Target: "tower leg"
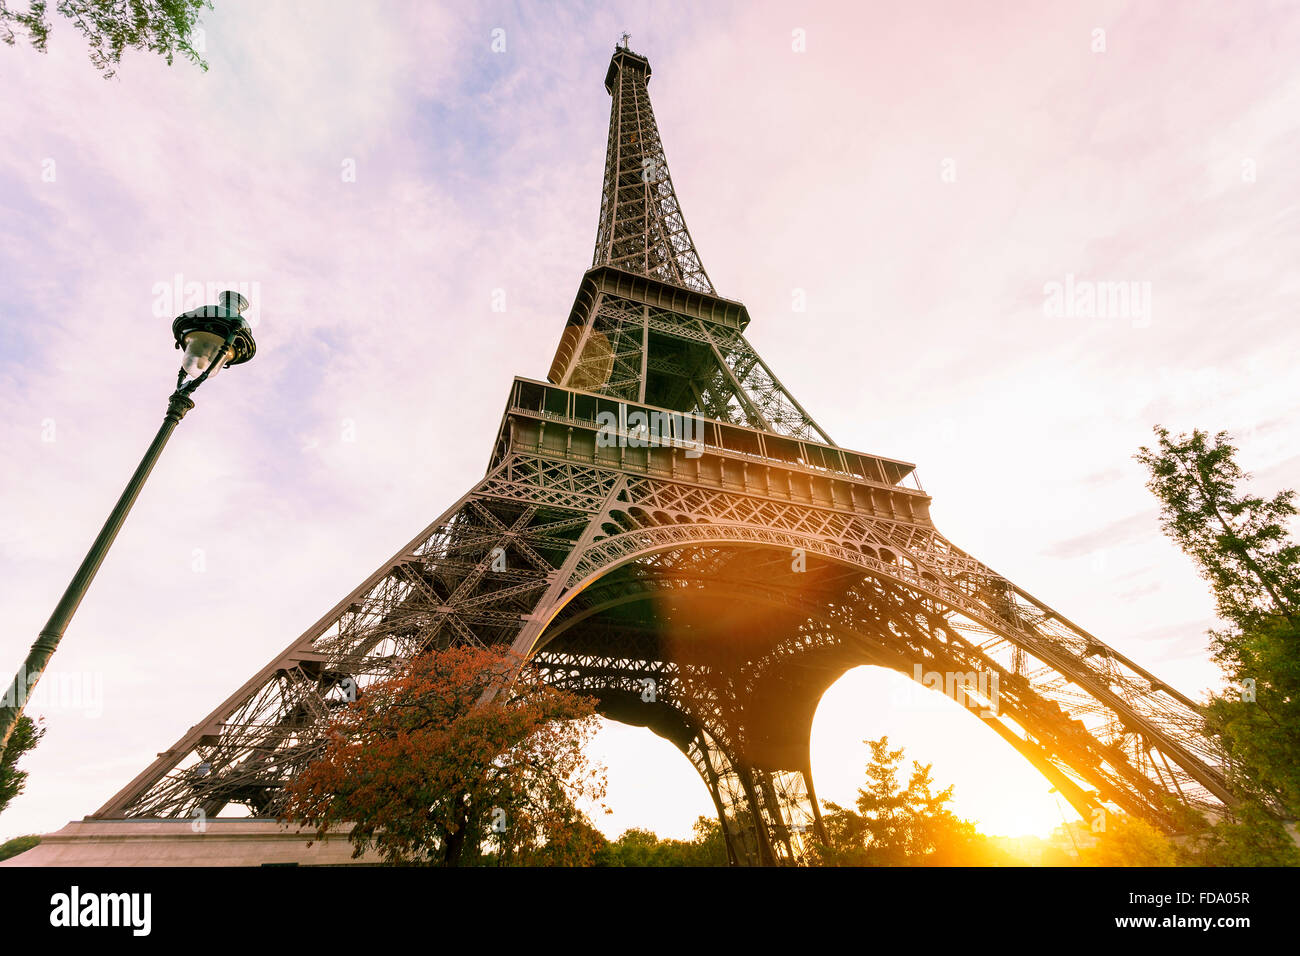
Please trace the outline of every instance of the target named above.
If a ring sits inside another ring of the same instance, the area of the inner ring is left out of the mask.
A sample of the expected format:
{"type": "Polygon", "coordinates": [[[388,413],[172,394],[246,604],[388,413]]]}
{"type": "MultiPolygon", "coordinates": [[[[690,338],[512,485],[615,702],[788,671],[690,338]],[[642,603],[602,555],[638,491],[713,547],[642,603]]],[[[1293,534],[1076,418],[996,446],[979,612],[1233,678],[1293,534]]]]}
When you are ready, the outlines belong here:
{"type": "Polygon", "coordinates": [[[419,652],[456,645],[512,646],[540,629],[554,598],[623,480],[618,474],[512,454],[490,471],[481,482],[186,735],[95,814],[99,818],[130,817],[178,818],[215,816],[233,802],[262,817],[276,814],[285,783],[320,752],[330,715],[371,682],[396,674],[419,652]]]}
{"type": "Polygon", "coordinates": [[[800,865],[808,862],[809,839],[815,835],[825,839],[819,810],[812,795],[810,770],[793,771],[785,770],[771,771],[759,769],[732,758],[709,733],[701,731],[686,751],[709,790],[717,811],[732,865],[800,865]]]}
{"type": "Polygon", "coordinates": [[[821,812],[819,802],[816,796],[810,762],[807,762],[803,770],[801,771],[803,778],[813,819],[813,834],[818,841],[824,845],[828,843],[828,838],[821,812]]]}

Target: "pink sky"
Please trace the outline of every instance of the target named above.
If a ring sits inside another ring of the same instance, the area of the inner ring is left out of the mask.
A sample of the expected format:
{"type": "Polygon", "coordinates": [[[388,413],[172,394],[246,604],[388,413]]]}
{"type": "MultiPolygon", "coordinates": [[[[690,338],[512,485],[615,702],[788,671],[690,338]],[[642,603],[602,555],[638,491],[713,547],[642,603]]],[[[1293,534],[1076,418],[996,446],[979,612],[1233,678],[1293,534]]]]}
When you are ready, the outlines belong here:
{"type": "MultiPolygon", "coordinates": [[[[99,708],[48,702],[46,739],[27,760],[30,787],[0,819],[0,837],[50,830],[92,811],[481,477],[513,374],[543,378],[594,241],[609,103],[601,83],[613,42],[625,28],[655,68],[650,88],[678,195],[704,264],[719,293],[750,307],[750,338],[791,391],[841,445],[916,462],[939,528],[955,542],[1189,694],[1218,684],[1204,649],[1212,602],[1189,562],[1162,535],[1134,453],[1154,425],[1232,431],[1262,494],[1298,484],[1294,305],[1300,249],[1300,10],[1271,4],[632,4],[563,8],[392,4],[365,18],[353,4],[218,2],[205,19],[208,73],[130,53],[115,82],[98,78],[72,28],[56,17],[50,54],[0,48],[0,315],[6,334],[0,365],[1,596],[8,616],[0,644],[6,678],[28,649],[158,424],[178,365],[158,288],[182,280],[253,286],[258,357],[201,389],[58,651],[51,671],[99,688],[99,708]],[[1146,320],[1046,317],[1044,286],[1067,279],[1151,283],[1146,320]],[[505,30],[506,52],[492,53],[492,29],[505,30]]],[[[859,670],[828,692],[814,728],[814,770],[822,797],[849,802],[866,758],[861,739],[886,733],[957,788],[957,808],[993,833],[1046,832],[1061,816],[1044,780],[964,713],[903,705],[891,677],[859,670]]],[[[637,825],[680,836],[711,803],[686,759],[645,730],[610,726],[596,748],[611,770],[609,833],[637,825]]]]}

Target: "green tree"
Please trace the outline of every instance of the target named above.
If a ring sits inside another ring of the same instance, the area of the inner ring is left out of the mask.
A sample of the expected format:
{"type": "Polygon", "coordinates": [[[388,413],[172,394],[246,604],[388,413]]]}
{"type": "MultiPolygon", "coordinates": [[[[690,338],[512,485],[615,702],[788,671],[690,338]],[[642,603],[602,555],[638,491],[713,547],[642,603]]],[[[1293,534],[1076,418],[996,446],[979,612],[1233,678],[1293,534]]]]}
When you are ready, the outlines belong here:
{"type": "Polygon", "coordinates": [[[1241,490],[1250,477],[1235,463],[1236,450],[1225,431],[1211,437],[1202,431],[1172,437],[1166,428],[1156,426],[1156,448],[1142,447],[1136,457],[1150,472],[1149,488],[1162,503],[1161,528],[1189,555],[1211,587],[1224,628],[1209,632],[1214,656],[1232,686],[1211,698],[1204,711],[1207,733],[1219,741],[1227,758],[1230,786],[1247,804],[1191,842],[1192,848],[1221,863],[1296,863],[1300,856],[1276,817],[1300,817],[1300,546],[1291,541],[1287,523],[1297,514],[1293,490],[1284,490],[1267,499],[1241,490]]]}
{"type": "Polygon", "coordinates": [[[728,866],[729,862],[725,838],[720,821],[715,817],[700,816],[693,826],[694,837],[691,842],[692,850],[690,857],[692,861],[689,865],[702,866],[728,866]]]}
{"type": "Polygon", "coordinates": [[[1199,430],[1172,439],[1167,429],[1156,425],[1157,448],[1142,447],[1135,457],[1150,471],[1149,488],[1162,503],[1161,528],[1195,561],[1201,574],[1211,585],[1221,618],[1242,631],[1278,617],[1293,624],[1300,622],[1300,546],[1290,541],[1285,523],[1297,514],[1293,490],[1282,490],[1270,500],[1240,492],[1237,485],[1251,479],[1235,462],[1236,451],[1225,431],[1211,437],[1199,430]]]}
{"type": "Polygon", "coordinates": [[[1179,848],[1179,861],[1188,865],[1224,867],[1293,866],[1300,864],[1300,859],[1293,838],[1279,822],[1256,804],[1246,802],[1229,817],[1190,833],[1179,848]]]}
{"type": "MultiPolygon", "coordinates": [[[[69,20],[90,44],[90,60],[108,79],[113,76],[126,49],[142,50],[162,55],[170,66],[178,55],[206,71],[207,65],[195,43],[195,31],[203,8],[212,9],[211,0],[56,0],[54,11],[69,20]]],[[[48,0],[29,0],[25,11],[10,8],[10,0],[0,0],[0,40],[13,47],[18,29],[25,32],[34,49],[45,53],[51,28],[48,0]]],[[[16,8],[23,0],[12,0],[16,8]]]]}
{"type": "Polygon", "coordinates": [[[637,828],[626,830],[617,841],[611,842],[602,864],[619,867],[683,867],[726,866],[729,862],[721,826],[718,820],[700,816],[693,826],[694,837],[690,840],[660,839],[653,831],[637,828]]]}
{"type": "Polygon", "coordinates": [[[32,750],[44,735],[45,727],[24,714],[19,716],[0,760],[0,814],[4,811],[12,800],[23,791],[28,776],[27,772],[18,769],[17,764],[24,754],[32,750]]]}
{"type": "Polygon", "coordinates": [[[630,828],[622,833],[619,838],[611,843],[608,865],[622,867],[641,867],[665,865],[666,855],[661,848],[661,842],[654,832],[643,828],[630,828]]]}
{"type": "Polygon", "coordinates": [[[31,834],[13,838],[0,844],[0,862],[9,859],[37,846],[41,841],[41,835],[31,834]]]}
{"type": "Polygon", "coordinates": [[[914,761],[906,788],[900,784],[899,775],[904,749],[889,750],[887,737],[865,741],[872,753],[866,768],[867,785],[859,790],[855,811],[827,801],[823,819],[828,842],[814,846],[815,857],[821,865],[859,866],[982,865],[1001,861],[972,823],[959,818],[948,809],[954,787],[934,792],[930,766],[914,761]]]}
{"type": "Polygon", "coordinates": [[[1100,833],[1094,846],[1080,850],[1079,864],[1084,866],[1103,867],[1152,867],[1176,865],[1177,858],[1174,846],[1162,832],[1139,818],[1117,814],[1109,816],[1105,830],[1100,833]]]}

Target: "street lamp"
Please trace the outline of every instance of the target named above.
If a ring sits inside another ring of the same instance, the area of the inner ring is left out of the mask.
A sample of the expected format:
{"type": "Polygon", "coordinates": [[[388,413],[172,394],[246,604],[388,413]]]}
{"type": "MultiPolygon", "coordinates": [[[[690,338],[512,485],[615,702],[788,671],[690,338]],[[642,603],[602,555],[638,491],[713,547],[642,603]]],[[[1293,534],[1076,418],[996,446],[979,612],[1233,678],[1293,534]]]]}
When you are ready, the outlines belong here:
{"type": "Polygon", "coordinates": [[[247,362],[255,355],[256,346],[248,324],[241,316],[250,303],[238,292],[226,291],[219,296],[220,305],[199,307],[175,318],[172,328],[176,347],[184,353],[175,391],[170,395],[163,423],[47,623],[39,635],[0,704],[0,754],[3,750],[31,691],[37,683],[174,429],[194,404],[189,395],[205,381],[223,368],[247,362]]]}

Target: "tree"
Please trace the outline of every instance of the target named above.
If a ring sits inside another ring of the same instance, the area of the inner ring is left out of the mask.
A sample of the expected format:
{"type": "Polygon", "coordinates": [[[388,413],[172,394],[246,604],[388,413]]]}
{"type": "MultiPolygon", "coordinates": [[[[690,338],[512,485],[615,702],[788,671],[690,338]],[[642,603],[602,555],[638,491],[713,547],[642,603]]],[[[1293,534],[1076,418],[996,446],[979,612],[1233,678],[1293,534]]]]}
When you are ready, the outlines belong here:
{"type": "Polygon", "coordinates": [[[24,754],[32,750],[44,735],[45,727],[26,715],[20,715],[7,742],[0,760],[0,812],[1,814],[11,801],[23,791],[28,773],[17,768],[17,764],[24,754]]]}
{"type": "Polygon", "coordinates": [[[1195,866],[1238,866],[1245,867],[1299,865],[1300,859],[1293,837],[1282,824],[1256,803],[1246,802],[1229,817],[1191,832],[1178,849],[1179,862],[1195,866]]]}
{"type": "Polygon", "coordinates": [[[725,838],[720,821],[715,817],[700,816],[693,826],[694,837],[691,843],[692,849],[691,858],[693,862],[687,865],[706,866],[728,866],[729,860],[725,838]]]}
{"type": "Polygon", "coordinates": [[[641,828],[631,828],[624,831],[617,840],[610,844],[608,865],[622,867],[641,867],[665,865],[661,848],[662,843],[654,832],[641,828]]]}
{"type": "Polygon", "coordinates": [[[827,801],[823,820],[828,842],[814,846],[815,857],[823,865],[857,866],[980,865],[999,861],[998,856],[971,822],[957,818],[946,806],[952,799],[953,786],[934,794],[930,766],[914,761],[907,787],[899,784],[899,770],[905,751],[888,749],[888,737],[865,741],[872,753],[866,768],[867,785],[858,791],[856,812],[827,801]]]}
{"type": "Polygon", "coordinates": [[[1098,867],[1143,867],[1174,866],[1177,861],[1175,848],[1163,833],[1139,818],[1118,814],[1109,816],[1105,830],[1100,833],[1094,846],[1079,850],[1079,865],[1098,867]]]}
{"type": "MultiPolygon", "coordinates": [[[[56,0],[55,12],[69,19],[90,44],[90,60],[108,78],[112,78],[126,48],[162,54],[170,66],[178,54],[206,72],[207,64],[201,56],[202,43],[196,44],[195,31],[203,8],[212,9],[211,0],[56,0]]],[[[34,49],[45,53],[51,27],[48,11],[48,0],[29,0],[26,12],[8,7],[11,0],[0,0],[0,40],[11,46],[15,45],[16,29],[24,31],[34,49]]],[[[16,7],[23,0],[12,0],[16,7]]]]}
{"type": "Polygon", "coordinates": [[[42,837],[36,834],[30,834],[13,838],[0,844],[0,861],[4,861],[29,850],[40,844],[42,837]]]}
{"type": "Polygon", "coordinates": [[[627,829],[616,841],[610,843],[601,864],[616,867],[682,867],[727,866],[729,862],[725,841],[719,820],[700,816],[693,826],[694,837],[690,840],[660,839],[653,831],[637,828],[627,829]]]}
{"type": "Polygon", "coordinates": [[[1142,447],[1135,457],[1151,472],[1148,487],[1162,503],[1161,527],[1195,562],[1213,590],[1221,618],[1240,629],[1251,629],[1274,617],[1300,624],[1300,546],[1290,542],[1284,523],[1296,515],[1293,490],[1283,490],[1269,500],[1237,491],[1238,483],[1251,479],[1235,462],[1236,450],[1225,431],[1211,438],[1199,429],[1171,440],[1168,429],[1156,425],[1157,449],[1142,447]]]}
{"type": "Polygon", "coordinates": [[[541,845],[515,847],[506,852],[487,856],[484,861],[505,865],[542,867],[565,866],[606,866],[611,843],[578,809],[570,804],[571,817],[562,828],[553,828],[548,840],[541,845]]]}
{"type": "Polygon", "coordinates": [[[1150,472],[1149,488],[1162,503],[1161,528],[1191,557],[1211,588],[1225,629],[1210,631],[1214,656],[1232,687],[1211,697],[1204,711],[1206,732],[1220,743],[1227,759],[1230,788],[1247,803],[1191,842],[1207,859],[1281,863],[1300,862],[1300,856],[1276,816],[1300,816],[1300,546],[1290,540],[1287,524],[1297,513],[1293,490],[1284,490],[1267,499],[1238,490],[1250,477],[1235,462],[1236,449],[1225,431],[1211,437],[1198,430],[1173,438],[1165,428],[1156,426],[1157,448],[1142,447],[1136,457],[1150,472]]]}
{"type": "Polygon", "coordinates": [[[453,866],[476,863],[528,863],[539,855],[553,863],[583,863],[600,848],[590,836],[591,825],[573,803],[577,799],[603,800],[605,790],[604,769],[591,765],[581,750],[598,725],[593,700],[549,687],[535,668],[521,665],[507,650],[463,647],[422,653],[400,675],[373,683],[334,716],[324,752],[289,785],[283,816],[324,836],[332,829],[350,825],[355,857],[372,848],[388,863],[453,866]]]}

